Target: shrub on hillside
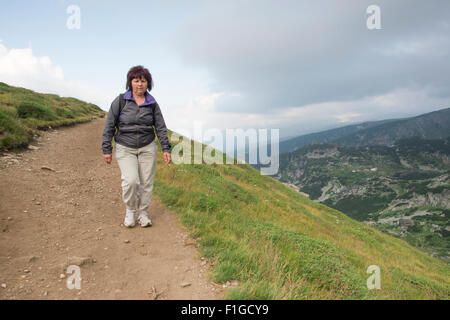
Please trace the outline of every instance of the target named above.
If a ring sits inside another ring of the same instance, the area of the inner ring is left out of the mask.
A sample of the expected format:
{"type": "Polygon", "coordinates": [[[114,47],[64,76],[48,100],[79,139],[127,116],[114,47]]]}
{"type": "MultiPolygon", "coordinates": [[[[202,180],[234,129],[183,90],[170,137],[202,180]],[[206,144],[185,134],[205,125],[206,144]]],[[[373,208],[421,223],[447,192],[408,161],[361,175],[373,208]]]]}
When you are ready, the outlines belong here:
{"type": "Polygon", "coordinates": [[[50,121],[56,119],[57,117],[56,116],[50,109],[43,105],[33,102],[21,102],[17,107],[17,112],[19,117],[22,118],[32,118],[50,121]]]}

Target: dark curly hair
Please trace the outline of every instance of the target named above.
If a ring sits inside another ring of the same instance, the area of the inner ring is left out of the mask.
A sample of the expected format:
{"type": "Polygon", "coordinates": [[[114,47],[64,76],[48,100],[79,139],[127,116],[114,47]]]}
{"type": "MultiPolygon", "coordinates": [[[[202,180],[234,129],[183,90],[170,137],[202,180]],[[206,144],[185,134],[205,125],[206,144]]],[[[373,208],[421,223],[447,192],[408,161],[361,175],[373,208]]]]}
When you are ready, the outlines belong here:
{"type": "Polygon", "coordinates": [[[153,88],[153,84],[152,77],[148,69],[140,65],[132,67],[128,72],[127,75],[126,90],[132,90],[132,88],[131,81],[136,78],[140,79],[139,78],[143,77],[147,80],[148,86],[147,84],[147,89],[149,92],[153,88]]]}

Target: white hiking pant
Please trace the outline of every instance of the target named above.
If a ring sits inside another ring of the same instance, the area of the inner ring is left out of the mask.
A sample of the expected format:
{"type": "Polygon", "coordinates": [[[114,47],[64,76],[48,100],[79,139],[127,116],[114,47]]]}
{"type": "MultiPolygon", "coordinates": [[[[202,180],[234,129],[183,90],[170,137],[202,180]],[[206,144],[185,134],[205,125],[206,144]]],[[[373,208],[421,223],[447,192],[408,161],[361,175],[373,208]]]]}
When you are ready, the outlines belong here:
{"type": "Polygon", "coordinates": [[[157,153],[158,149],[155,139],[152,143],[140,148],[131,148],[115,143],[115,150],[116,156],[121,172],[123,200],[129,210],[135,211],[137,206],[139,213],[145,213],[150,204],[152,194],[154,179],[156,173],[157,153]]]}

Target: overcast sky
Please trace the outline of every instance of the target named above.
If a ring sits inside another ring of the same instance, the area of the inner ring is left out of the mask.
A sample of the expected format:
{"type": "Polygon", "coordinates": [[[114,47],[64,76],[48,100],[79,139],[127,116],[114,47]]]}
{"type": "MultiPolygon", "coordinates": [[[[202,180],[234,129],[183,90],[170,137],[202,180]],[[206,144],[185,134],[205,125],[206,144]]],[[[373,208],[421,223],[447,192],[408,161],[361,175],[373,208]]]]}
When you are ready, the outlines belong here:
{"type": "Polygon", "coordinates": [[[204,128],[230,129],[235,128],[279,128],[281,138],[313,132],[363,121],[418,115],[450,106],[450,1],[389,0],[241,1],[84,1],[1,1],[0,8],[0,81],[38,91],[70,96],[97,104],[107,111],[113,99],[124,90],[126,74],[130,67],[141,64],[150,69],[155,81],[152,93],[160,105],[169,128],[175,130],[182,128],[193,131],[193,121],[201,121],[204,128]],[[381,29],[369,30],[367,26],[367,7],[373,4],[380,6],[381,29]],[[66,11],[71,4],[80,7],[80,29],[67,29],[67,21],[71,14],[66,11]]]}

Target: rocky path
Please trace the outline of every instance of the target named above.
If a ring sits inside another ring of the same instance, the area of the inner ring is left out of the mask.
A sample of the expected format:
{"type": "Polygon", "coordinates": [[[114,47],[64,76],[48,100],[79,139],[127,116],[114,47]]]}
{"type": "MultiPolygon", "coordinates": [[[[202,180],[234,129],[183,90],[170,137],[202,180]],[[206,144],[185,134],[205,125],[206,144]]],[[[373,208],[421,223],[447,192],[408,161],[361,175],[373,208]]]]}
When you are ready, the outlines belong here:
{"type": "Polygon", "coordinates": [[[121,198],[121,187],[120,170],[114,157],[111,166],[104,163],[101,154],[101,136],[105,119],[98,119],[91,122],[45,132],[33,145],[37,147],[18,155],[10,154],[0,159],[0,299],[219,299],[224,296],[223,288],[207,280],[209,265],[199,258],[197,246],[180,224],[176,215],[167,209],[153,195],[149,211],[154,227],[128,229],[122,226],[125,208],[121,198]],[[67,273],[67,265],[78,265],[81,273],[80,289],[68,289],[67,279],[73,279],[72,274],[67,273]]]}

